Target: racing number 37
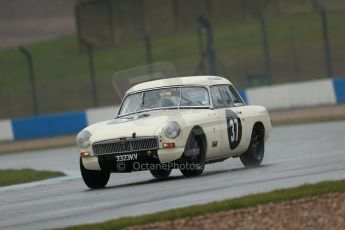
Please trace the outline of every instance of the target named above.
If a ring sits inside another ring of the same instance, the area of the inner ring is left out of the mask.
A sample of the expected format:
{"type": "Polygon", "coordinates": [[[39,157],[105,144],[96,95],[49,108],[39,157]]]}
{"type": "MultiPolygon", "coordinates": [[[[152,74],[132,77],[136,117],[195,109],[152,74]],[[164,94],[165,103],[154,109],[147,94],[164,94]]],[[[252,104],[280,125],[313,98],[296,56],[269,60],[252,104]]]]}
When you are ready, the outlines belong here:
{"type": "Polygon", "coordinates": [[[230,147],[231,150],[235,149],[239,144],[241,140],[242,134],[242,127],[241,120],[237,115],[237,114],[230,110],[225,110],[226,119],[227,121],[227,125],[228,139],[230,147]]]}
{"type": "Polygon", "coordinates": [[[232,143],[233,142],[238,141],[238,123],[239,123],[238,119],[234,118],[236,119],[230,118],[229,121],[229,126],[231,133],[230,138],[232,143]]]}

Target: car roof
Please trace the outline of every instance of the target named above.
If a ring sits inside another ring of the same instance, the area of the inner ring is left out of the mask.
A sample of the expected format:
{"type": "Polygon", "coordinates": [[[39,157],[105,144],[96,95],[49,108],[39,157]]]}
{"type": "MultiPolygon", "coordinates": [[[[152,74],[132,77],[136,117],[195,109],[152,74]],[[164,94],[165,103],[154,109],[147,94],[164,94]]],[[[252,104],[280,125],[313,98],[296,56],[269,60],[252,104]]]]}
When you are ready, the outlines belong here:
{"type": "Polygon", "coordinates": [[[187,77],[179,77],[150,81],[138,84],[130,88],[126,93],[127,94],[139,91],[157,88],[173,86],[204,86],[219,85],[228,84],[232,85],[232,83],[228,80],[222,77],[216,76],[191,76],[187,77]]]}

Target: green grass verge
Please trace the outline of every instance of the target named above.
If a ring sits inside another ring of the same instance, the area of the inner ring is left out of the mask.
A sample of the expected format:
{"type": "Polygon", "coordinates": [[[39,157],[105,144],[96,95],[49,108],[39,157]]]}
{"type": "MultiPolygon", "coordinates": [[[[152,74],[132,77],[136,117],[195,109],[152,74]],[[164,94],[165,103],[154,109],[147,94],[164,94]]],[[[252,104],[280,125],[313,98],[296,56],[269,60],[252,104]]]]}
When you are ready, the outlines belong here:
{"type": "Polygon", "coordinates": [[[61,176],[64,176],[64,173],[60,172],[48,171],[40,171],[29,169],[2,169],[4,170],[0,170],[0,187],[23,183],[25,183],[42,180],[61,176]]]}
{"type": "Polygon", "coordinates": [[[224,211],[269,203],[275,203],[308,197],[317,196],[333,192],[345,192],[345,180],[338,181],[331,181],[314,184],[309,184],[294,188],[277,190],[272,192],[252,195],[244,196],[244,197],[215,202],[203,205],[199,205],[171,210],[152,214],[135,217],[127,217],[111,221],[104,222],[98,224],[84,225],[66,228],[64,229],[76,230],[81,229],[85,230],[89,229],[91,230],[120,229],[131,226],[140,225],[161,221],[172,220],[183,218],[224,211]]]}

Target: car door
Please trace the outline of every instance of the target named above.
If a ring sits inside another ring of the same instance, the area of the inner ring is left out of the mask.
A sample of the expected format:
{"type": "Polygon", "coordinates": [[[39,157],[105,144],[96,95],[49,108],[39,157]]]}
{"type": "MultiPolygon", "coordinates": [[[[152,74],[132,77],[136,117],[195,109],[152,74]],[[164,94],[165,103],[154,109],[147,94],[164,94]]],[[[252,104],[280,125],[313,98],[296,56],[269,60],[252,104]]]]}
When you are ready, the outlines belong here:
{"type": "Polygon", "coordinates": [[[225,157],[230,154],[229,153],[228,149],[226,149],[226,145],[227,147],[229,142],[227,130],[228,130],[228,122],[226,118],[226,108],[229,108],[231,103],[231,98],[229,97],[228,99],[222,96],[221,89],[222,91],[222,86],[213,86],[209,89],[211,89],[211,93],[214,111],[215,115],[217,119],[217,123],[219,124],[219,128],[220,142],[221,145],[218,152],[216,156],[219,158],[225,157]]]}
{"type": "MultiPolygon", "coordinates": [[[[207,113],[207,119],[206,123],[204,120],[204,123],[203,128],[206,134],[208,143],[207,142],[208,147],[207,156],[207,160],[210,160],[218,158],[219,154],[222,150],[221,128],[221,127],[218,120],[218,112],[213,109],[209,109],[207,113]]],[[[201,117],[201,113],[199,116],[201,117]]]]}
{"type": "MultiPolygon", "coordinates": [[[[192,112],[188,114],[188,118],[191,122],[191,128],[196,126],[200,126],[206,136],[207,145],[206,160],[210,160],[216,158],[222,147],[221,142],[221,135],[220,128],[218,120],[218,115],[214,109],[208,109],[196,109],[192,111],[192,112]]],[[[189,88],[185,87],[181,93],[181,98],[185,99],[193,97],[194,99],[191,101],[199,101],[200,105],[209,107],[211,101],[206,101],[205,98],[209,99],[209,91],[204,88],[200,88],[197,94],[196,87],[189,88]]],[[[181,106],[191,106],[190,104],[185,104],[182,101],[181,106]]],[[[189,101],[191,100],[186,100],[186,103],[189,101]]]]}
{"type": "Polygon", "coordinates": [[[246,139],[243,135],[243,129],[246,128],[245,117],[245,112],[238,103],[236,105],[232,95],[229,85],[218,85],[211,87],[211,90],[213,101],[219,124],[220,124],[221,138],[222,147],[219,156],[234,156],[239,154],[243,152],[243,146],[246,142],[246,139]]]}
{"type": "Polygon", "coordinates": [[[249,114],[246,106],[243,100],[237,91],[232,85],[228,85],[227,90],[230,94],[233,103],[230,108],[233,113],[234,125],[232,125],[231,116],[229,122],[229,133],[231,133],[231,137],[237,139],[236,143],[231,145],[231,141],[229,141],[229,147],[231,151],[230,156],[238,155],[246,151],[249,145],[251,136],[251,129],[249,119],[249,114]],[[239,123],[236,123],[236,119],[237,121],[239,123]],[[238,124],[238,129],[237,127],[238,124]]]}

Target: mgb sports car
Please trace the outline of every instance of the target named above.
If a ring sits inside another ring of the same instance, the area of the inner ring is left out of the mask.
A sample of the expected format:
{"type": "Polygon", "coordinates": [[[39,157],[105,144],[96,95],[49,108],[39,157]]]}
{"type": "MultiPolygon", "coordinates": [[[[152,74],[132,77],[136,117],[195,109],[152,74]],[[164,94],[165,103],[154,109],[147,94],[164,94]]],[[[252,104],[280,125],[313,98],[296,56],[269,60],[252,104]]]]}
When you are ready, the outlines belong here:
{"type": "Polygon", "coordinates": [[[201,175],[206,164],[220,162],[232,157],[239,157],[244,166],[259,166],[264,158],[264,143],[268,139],[271,129],[271,123],[267,110],[261,106],[247,106],[231,82],[225,78],[214,76],[192,76],[150,81],[138,84],[129,89],[125,94],[116,118],[91,125],[82,130],[77,136],[77,142],[80,152],[80,166],[81,174],[86,185],[90,188],[101,188],[106,186],[111,173],[149,170],[154,177],[160,179],[167,178],[173,169],[179,169],[184,176],[189,177],[201,175]]]}

